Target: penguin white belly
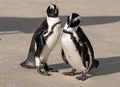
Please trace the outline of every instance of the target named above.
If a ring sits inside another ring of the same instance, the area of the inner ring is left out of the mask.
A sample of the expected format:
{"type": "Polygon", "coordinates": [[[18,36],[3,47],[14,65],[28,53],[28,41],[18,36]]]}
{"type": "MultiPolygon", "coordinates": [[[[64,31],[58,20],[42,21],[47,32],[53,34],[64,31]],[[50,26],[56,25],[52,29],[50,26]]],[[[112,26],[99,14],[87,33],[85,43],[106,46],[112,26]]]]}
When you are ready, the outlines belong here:
{"type": "Polygon", "coordinates": [[[69,34],[63,34],[61,39],[62,47],[65,53],[65,55],[67,59],[67,60],[71,66],[73,68],[80,71],[84,70],[85,68],[82,63],[82,61],[78,51],[76,48],[76,47],[71,38],[69,34]]]}
{"type": "Polygon", "coordinates": [[[47,38],[46,45],[44,47],[42,52],[40,56],[41,61],[45,61],[46,62],[48,58],[48,57],[52,50],[55,46],[56,45],[58,40],[59,40],[60,32],[60,25],[57,25],[54,29],[53,33],[47,38]]]}

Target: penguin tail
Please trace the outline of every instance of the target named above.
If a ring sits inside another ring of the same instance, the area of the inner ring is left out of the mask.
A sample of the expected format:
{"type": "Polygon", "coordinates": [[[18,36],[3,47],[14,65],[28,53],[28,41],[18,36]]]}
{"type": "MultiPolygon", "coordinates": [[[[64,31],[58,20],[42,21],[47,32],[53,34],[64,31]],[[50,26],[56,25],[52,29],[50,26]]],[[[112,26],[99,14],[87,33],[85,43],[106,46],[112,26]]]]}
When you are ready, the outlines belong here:
{"type": "Polygon", "coordinates": [[[96,68],[99,66],[99,61],[95,59],[94,60],[93,67],[96,68]]]}

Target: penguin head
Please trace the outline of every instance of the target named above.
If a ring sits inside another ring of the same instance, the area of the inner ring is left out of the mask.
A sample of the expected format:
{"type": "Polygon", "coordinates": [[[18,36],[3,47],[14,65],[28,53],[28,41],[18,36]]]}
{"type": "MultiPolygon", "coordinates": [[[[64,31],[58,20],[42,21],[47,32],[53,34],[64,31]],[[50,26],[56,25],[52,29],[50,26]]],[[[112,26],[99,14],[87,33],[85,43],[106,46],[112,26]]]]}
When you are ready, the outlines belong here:
{"type": "Polygon", "coordinates": [[[81,21],[79,14],[75,13],[72,13],[71,15],[67,17],[67,22],[68,28],[71,27],[71,28],[79,26],[79,25],[81,21]]]}
{"type": "Polygon", "coordinates": [[[48,6],[47,11],[47,16],[50,17],[58,17],[59,12],[58,7],[54,4],[52,4],[48,6]]]}

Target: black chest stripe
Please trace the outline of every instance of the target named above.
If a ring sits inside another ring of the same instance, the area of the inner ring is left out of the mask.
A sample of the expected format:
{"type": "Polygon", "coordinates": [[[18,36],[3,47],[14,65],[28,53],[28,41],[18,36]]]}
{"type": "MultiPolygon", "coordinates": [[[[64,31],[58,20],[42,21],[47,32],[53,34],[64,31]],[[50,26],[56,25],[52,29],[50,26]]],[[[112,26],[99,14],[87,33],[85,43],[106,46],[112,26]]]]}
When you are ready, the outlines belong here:
{"type": "Polygon", "coordinates": [[[79,43],[80,42],[77,42],[76,38],[72,35],[74,34],[68,31],[64,30],[62,31],[65,33],[70,34],[71,38],[73,41],[74,45],[75,45],[77,50],[78,50],[80,56],[81,56],[81,52],[82,48],[79,43]]]}
{"type": "MultiPolygon", "coordinates": [[[[60,21],[56,23],[52,26],[51,30],[47,36],[45,36],[45,40],[47,40],[50,35],[52,35],[54,27],[58,24],[62,23],[60,21]]],[[[48,32],[47,30],[46,34],[48,32]]]]}

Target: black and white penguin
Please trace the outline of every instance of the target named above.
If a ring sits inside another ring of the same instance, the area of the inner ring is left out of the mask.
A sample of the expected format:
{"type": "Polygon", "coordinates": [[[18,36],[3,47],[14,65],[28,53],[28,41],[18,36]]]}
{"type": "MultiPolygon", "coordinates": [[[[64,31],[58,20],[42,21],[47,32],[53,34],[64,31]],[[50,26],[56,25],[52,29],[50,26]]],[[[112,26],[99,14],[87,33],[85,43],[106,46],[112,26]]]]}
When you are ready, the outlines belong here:
{"type": "Polygon", "coordinates": [[[46,19],[36,31],[33,36],[29,50],[28,56],[26,60],[20,64],[22,67],[31,68],[37,68],[38,72],[40,72],[40,73],[45,75],[49,75],[48,72],[49,70],[53,70],[52,69],[48,67],[47,62],[48,57],[51,52],[55,46],[59,38],[61,31],[61,22],[59,17],[58,16],[59,12],[58,8],[55,4],[51,4],[47,9],[47,17],[46,19]],[[41,65],[44,69],[44,72],[42,71],[41,70],[41,65]]]}
{"type": "Polygon", "coordinates": [[[62,56],[66,63],[70,64],[72,68],[73,68],[71,72],[65,72],[62,74],[69,75],[75,75],[76,73],[74,72],[79,71],[81,72],[81,76],[77,77],[75,77],[79,80],[85,80],[86,78],[86,74],[93,68],[97,68],[99,64],[98,60],[94,59],[94,51],[92,46],[89,40],[79,25],[81,21],[79,14],[75,13],[72,13],[71,15],[67,17],[67,22],[65,26],[64,27],[61,39],[62,51],[62,56]]]}

